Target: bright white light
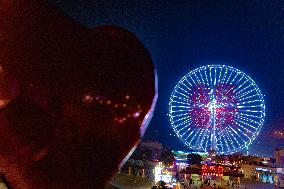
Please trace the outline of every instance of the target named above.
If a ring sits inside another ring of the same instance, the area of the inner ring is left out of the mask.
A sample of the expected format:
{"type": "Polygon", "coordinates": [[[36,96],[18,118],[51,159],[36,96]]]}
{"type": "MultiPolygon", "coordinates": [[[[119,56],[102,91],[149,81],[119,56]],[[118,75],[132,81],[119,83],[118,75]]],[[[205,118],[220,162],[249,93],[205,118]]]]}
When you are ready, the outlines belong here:
{"type": "Polygon", "coordinates": [[[133,115],[134,118],[136,118],[140,116],[140,113],[139,112],[135,112],[133,115]]]}

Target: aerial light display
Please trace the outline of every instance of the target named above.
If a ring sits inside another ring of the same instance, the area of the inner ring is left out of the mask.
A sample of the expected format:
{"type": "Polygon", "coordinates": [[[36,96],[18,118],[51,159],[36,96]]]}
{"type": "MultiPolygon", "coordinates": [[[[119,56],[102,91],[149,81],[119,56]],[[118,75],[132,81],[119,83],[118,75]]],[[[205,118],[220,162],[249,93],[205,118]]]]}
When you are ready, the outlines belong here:
{"type": "Polygon", "coordinates": [[[254,81],[247,75],[238,69],[224,65],[208,65],[197,68],[185,75],[176,85],[171,95],[169,105],[169,116],[172,127],[180,140],[190,148],[199,151],[206,151],[213,150],[220,154],[227,154],[239,151],[248,147],[259,133],[263,124],[265,115],[265,109],[264,98],[260,90],[254,81]]]}

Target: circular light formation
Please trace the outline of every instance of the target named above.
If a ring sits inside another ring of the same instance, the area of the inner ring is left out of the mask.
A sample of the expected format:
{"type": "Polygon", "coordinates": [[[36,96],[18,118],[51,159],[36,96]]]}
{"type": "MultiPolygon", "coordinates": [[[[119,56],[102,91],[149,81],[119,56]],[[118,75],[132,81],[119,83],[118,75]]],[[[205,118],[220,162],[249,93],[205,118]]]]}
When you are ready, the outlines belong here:
{"type": "Polygon", "coordinates": [[[182,142],[192,149],[203,151],[215,150],[218,154],[227,154],[239,151],[249,146],[259,133],[264,122],[265,112],[264,98],[258,87],[252,79],[246,74],[235,68],[223,65],[208,65],[196,69],[190,72],[181,79],[175,87],[170,97],[169,110],[169,115],[171,124],[175,132],[182,142]]]}

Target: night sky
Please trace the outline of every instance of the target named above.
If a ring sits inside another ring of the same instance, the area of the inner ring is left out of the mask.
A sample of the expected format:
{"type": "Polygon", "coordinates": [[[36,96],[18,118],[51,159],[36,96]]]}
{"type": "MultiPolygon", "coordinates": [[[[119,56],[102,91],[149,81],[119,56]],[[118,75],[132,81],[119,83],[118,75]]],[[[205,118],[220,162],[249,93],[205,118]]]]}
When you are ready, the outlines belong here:
{"type": "Polygon", "coordinates": [[[158,72],[159,86],[159,97],[153,119],[144,138],[146,140],[157,140],[168,146],[180,149],[185,147],[174,134],[171,128],[168,116],[168,104],[171,93],[176,83],[188,72],[200,66],[212,63],[225,64],[238,68],[250,76],[256,83],[265,96],[266,116],[263,128],[260,134],[250,147],[250,153],[264,155],[272,155],[275,147],[284,143],[284,137],[275,134],[275,131],[284,130],[284,5],[284,1],[170,1],[166,2],[162,0],[144,1],[123,1],[65,0],[48,0],[56,5],[75,20],[89,27],[93,27],[103,24],[114,24],[127,29],[134,33],[149,50],[158,72]]]}

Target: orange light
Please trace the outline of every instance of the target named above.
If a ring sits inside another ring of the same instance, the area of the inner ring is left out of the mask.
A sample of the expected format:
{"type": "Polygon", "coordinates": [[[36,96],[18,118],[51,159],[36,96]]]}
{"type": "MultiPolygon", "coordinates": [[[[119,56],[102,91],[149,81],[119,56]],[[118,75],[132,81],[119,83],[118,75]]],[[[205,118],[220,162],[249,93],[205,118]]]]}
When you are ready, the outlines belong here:
{"type": "Polygon", "coordinates": [[[0,102],[0,108],[2,108],[6,106],[9,102],[9,100],[7,99],[1,99],[0,102]]]}
{"type": "Polygon", "coordinates": [[[85,94],[87,95],[84,95],[83,100],[84,103],[91,103],[93,100],[93,96],[89,94],[85,94]]]}

